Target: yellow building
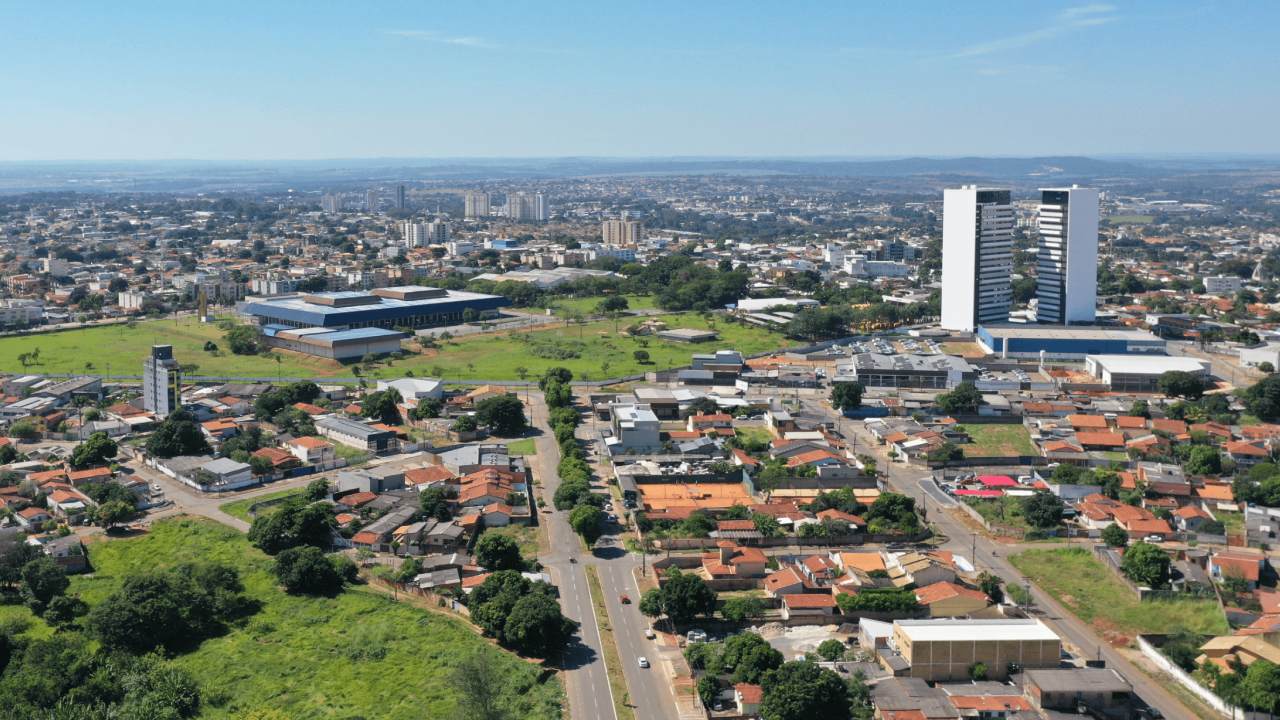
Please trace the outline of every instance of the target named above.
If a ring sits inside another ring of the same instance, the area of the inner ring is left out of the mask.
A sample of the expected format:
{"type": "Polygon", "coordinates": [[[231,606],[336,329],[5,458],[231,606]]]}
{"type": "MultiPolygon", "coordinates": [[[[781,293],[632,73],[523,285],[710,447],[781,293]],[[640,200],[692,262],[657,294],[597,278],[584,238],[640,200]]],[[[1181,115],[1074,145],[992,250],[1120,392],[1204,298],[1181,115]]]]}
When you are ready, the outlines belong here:
{"type": "Polygon", "coordinates": [[[1061,654],[1061,642],[1057,635],[1038,619],[926,619],[926,620],[895,620],[889,646],[910,666],[906,675],[932,681],[962,680],[970,677],[971,668],[978,663],[984,664],[988,679],[1003,680],[1009,676],[1011,664],[1018,669],[1058,667],[1061,654]]]}

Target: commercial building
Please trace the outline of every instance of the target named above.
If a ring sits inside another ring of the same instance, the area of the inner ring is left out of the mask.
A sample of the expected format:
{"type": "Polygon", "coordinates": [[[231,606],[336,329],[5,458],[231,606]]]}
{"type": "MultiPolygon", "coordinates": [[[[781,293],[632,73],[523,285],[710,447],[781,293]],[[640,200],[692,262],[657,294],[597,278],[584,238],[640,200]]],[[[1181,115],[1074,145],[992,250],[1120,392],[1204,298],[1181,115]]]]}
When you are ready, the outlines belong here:
{"type": "Polygon", "coordinates": [[[625,246],[636,245],[641,241],[643,234],[643,225],[637,220],[605,220],[602,224],[602,244],[610,246],[621,245],[625,246]]]}
{"type": "Polygon", "coordinates": [[[1002,357],[1082,360],[1085,356],[1093,354],[1163,354],[1166,349],[1165,341],[1149,332],[1124,328],[1060,326],[1006,323],[1002,324],[982,324],[975,333],[975,339],[984,351],[1002,357]]]}
{"type": "Polygon", "coordinates": [[[335,442],[367,452],[381,453],[394,448],[397,434],[388,430],[383,430],[361,422],[338,416],[324,416],[314,422],[318,434],[335,442]]]}
{"type": "Polygon", "coordinates": [[[951,330],[971,332],[982,324],[1007,321],[1012,303],[1012,233],[1016,222],[1009,190],[982,188],[973,185],[944,190],[943,234],[942,327],[951,330]]]}
{"type": "Polygon", "coordinates": [[[466,219],[477,219],[487,217],[491,210],[490,206],[491,200],[489,192],[480,191],[468,191],[464,197],[464,215],[466,219]]]}
{"type": "Polygon", "coordinates": [[[612,436],[606,439],[606,446],[611,454],[627,453],[631,451],[642,452],[652,452],[661,448],[660,431],[660,421],[650,407],[644,404],[623,403],[610,405],[612,421],[612,436]]]}
{"type": "Polygon", "coordinates": [[[932,682],[970,679],[970,668],[979,663],[986,667],[988,680],[1004,680],[1010,675],[1010,666],[1021,669],[1058,667],[1061,656],[1061,641],[1051,629],[1038,619],[924,619],[895,621],[888,646],[896,652],[909,667],[904,675],[932,682]]]}
{"type": "Polygon", "coordinates": [[[1205,277],[1203,281],[1206,293],[1218,295],[1230,295],[1240,291],[1243,287],[1243,280],[1240,276],[1231,275],[1229,276],[1213,276],[1205,277]]]}
{"type": "Polygon", "coordinates": [[[1280,343],[1274,342],[1251,348],[1239,348],[1238,353],[1240,362],[1246,365],[1255,367],[1267,362],[1274,368],[1280,368],[1280,343]]]}
{"type": "Polygon", "coordinates": [[[172,345],[156,345],[151,348],[150,356],[144,361],[143,388],[144,408],[162,419],[180,408],[180,375],[179,364],[173,356],[172,345]]]}
{"type": "Polygon", "coordinates": [[[23,327],[43,323],[45,310],[43,302],[31,299],[6,298],[0,300],[0,327],[23,327]]]}
{"type": "Polygon", "coordinates": [[[962,357],[950,355],[890,355],[878,353],[859,353],[849,361],[838,363],[833,382],[858,382],[867,387],[893,387],[935,389],[953,388],[961,382],[974,380],[977,376],[975,369],[962,357]]]}
{"type": "Polygon", "coordinates": [[[401,240],[403,245],[410,248],[423,247],[434,244],[445,244],[449,242],[450,236],[450,229],[448,223],[441,221],[433,221],[425,223],[410,221],[402,221],[400,225],[401,240]]]}
{"type": "Polygon", "coordinates": [[[1097,189],[1073,187],[1066,188],[1042,189],[1038,220],[1039,238],[1037,254],[1037,305],[1035,315],[1037,322],[1055,324],[1089,324],[1095,321],[1099,199],[1097,189]]]}
{"type": "Polygon", "coordinates": [[[285,349],[325,358],[338,360],[357,359],[367,356],[382,356],[402,350],[399,341],[408,336],[403,332],[373,327],[339,330],[321,327],[292,328],[275,325],[267,325],[262,328],[263,339],[268,346],[285,349]]]}
{"type": "Polygon", "coordinates": [[[331,330],[369,328],[390,329],[404,327],[416,329],[460,322],[466,310],[474,310],[481,316],[493,315],[499,308],[508,304],[506,298],[500,296],[419,286],[395,286],[367,291],[349,291],[291,295],[250,300],[242,304],[240,311],[262,326],[276,325],[285,328],[323,327],[331,330]]]}
{"type": "Polygon", "coordinates": [[[1210,375],[1210,361],[1190,357],[1115,355],[1088,355],[1085,359],[1085,371],[1106,384],[1115,392],[1154,392],[1158,390],[1158,380],[1163,373],[1173,371],[1185,372],[1206,378],[1210,375]]]}

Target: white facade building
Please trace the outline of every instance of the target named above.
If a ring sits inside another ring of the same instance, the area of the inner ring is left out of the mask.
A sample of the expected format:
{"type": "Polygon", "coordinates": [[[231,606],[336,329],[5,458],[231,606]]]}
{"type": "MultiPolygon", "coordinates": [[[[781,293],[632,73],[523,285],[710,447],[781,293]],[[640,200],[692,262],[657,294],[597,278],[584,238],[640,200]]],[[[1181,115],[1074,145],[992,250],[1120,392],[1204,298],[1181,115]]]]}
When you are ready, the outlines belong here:
{"type": "Polygon", "coordinates": [[[480,191],[468,191],[464,197],[464,213],[466,219],[476,219],[486,217],[490,214],[490,197],[489,193],[480,191]]]}
{"type": "Polygon", "coordinates": [[[622,245],[627,246],[633,246],[639,243],[643,236],[642,224],[635,220],[605,220],[602,224],[602,244],[612,246],[622,245]]]}
{"type": "Polygon", "coordinates": [[[1229,276],[1215,276],[1205,277],[1203,281],[1206,293],[1218,295],[1228,295],[1233,294],[1239,291],[1243,288],[1243,279],[1238,276],[1231,275],[1229,276]]]}
{"type": "Polygon", "coordinates": [[[944,190],[943,246],[942,327],[949,330],[972,331],[980,324],[1007,321],[1012,303],[1012,234],[1016,218],[1009,191],[972,185],[944,190]]]}
{"type": "Polygon", "coordinates": [[[1099,198],[1097,189],[1074,187],[1042,189],[1038,220],[1039,240],[1037,255],[1037,322],[1051,324],[1091,324],[1095,321],[1099,198]]]}

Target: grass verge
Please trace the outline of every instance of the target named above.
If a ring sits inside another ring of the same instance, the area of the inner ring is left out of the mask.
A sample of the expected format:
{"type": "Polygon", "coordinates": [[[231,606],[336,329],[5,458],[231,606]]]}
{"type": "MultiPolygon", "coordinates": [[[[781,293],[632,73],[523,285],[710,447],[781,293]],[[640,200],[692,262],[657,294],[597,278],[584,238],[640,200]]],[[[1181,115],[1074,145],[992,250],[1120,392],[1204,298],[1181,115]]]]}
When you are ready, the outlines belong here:
{"type": "Polygon", "coordinates": [[[1211,600],[1189,599],[1141,601],[1088,550],[1081,548],[1030,549],[1011,557],[1011,562],[1026,576],[1114,644],[1127,644],[1136,634],[1167,633],[1179,627],[1203,634],[1218,635],[1228,632],[1227,622],[1216,602],[1211,600]]]}
{"type": "Polygon", "coordinates": [[[527,456],[536,453],[535,439],[531,438],[526,438],[508,443],[507,448],[508,454],[512,456],[527,456]]]}
{"type": "Polygon", "coordinates": [[[635,715],[629,701],[629,694],[622,668],[620,656],[611,626],[599,576],[594,566],[586,566],[585,570],[597,622],[616,714],[619,720],[635,720],[635,715]]]}
{"type": "Polygon", "coordinates": [[[252,522],[253,516],[250,512],[250,508],[256,504],[303,494],[303,488],[293,488],[244,499],[237,500],[222,504],[218,507],[222,512],[247,522],[252,522]]]}

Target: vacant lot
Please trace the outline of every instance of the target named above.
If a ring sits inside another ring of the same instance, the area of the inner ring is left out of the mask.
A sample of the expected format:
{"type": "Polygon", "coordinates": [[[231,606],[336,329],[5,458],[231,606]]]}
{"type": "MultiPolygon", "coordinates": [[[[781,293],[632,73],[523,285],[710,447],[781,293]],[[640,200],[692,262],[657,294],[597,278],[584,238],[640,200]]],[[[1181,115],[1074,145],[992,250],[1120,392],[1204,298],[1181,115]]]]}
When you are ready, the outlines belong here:
{"type": "Polygon", "coordinates": [[[1138,633],[1166,633],[1176,628],[1184,628],[1203,634],[1217,635],[1227,632],[1227,622],[1213,600],[1158,600],[1142,602],[1088,550],[1079,548],[1025,551],[1011,558],[1011,562],[1041,588],[1114,642],[1126,642],[1138,633]]]}
{"type": "Polygon", "coordinates": [[[964,498],[964,502],[971,506],[989,523],[999,526],[1004,526],[1025,532],[1031,531],[1031,527],[1023,517],[1021,498],[1005,496],[998,498],[964,498]]]}
{"type": "Polygon", "coordinates": [[[296,488],[283,490],[254,497],[237,500],[220,505],[219,509],[232,516],[251,523],[254,519],[249,510],[253,505],[296,496],[300,497],[303,493],[303,488],[296,488]]]}
{"type": "Polygon", "coordinates": [[[971,438],[972,442],[958,445],[966,457],[1011,457],[1037,454],[1027,429],[1022,424],[971,424],[956,426],[957,430],[964,432],[971,438]]]}
{"type": "MultiPolygon", "coordinates": [[[[691,354],[729,346],[747,354],[784,347],[783,336],[757,327],[730,323],[718,316],[709,321],[696,314],[659,316],[673,328],[715,329],[722,337],[716,342],[695,345],[665,341],[652,337],[629,337],[622,330],[639,320],[632,318],[567,325],[528,333],[479,334],[455,339],[422,353],[416,343],[405,342],[406,358],[381,362],[363,372],[367,378],[385,378],[429,375],[454,379],[519,380],[518,368],[525,368],[529,377],[536,377],[551,366],[569,367],[579,379],[629,375],[689,364],[691,354]],[[638,349],[649,353],[649,361],[642,363],[633,356],[638,349]]],[[[0,338],[0,372],[81,373],[141,375],[143,362],[152,344],[171,344],[178,362],[195,366],[194,375],[256,377],[352,377],[352,366],[290,352],[275,352],[268,356],[244,356],[228,353],[222,331],[214,324],[203,324],[187,316],[179,319],[148,320],[126,325],[81,329],[27,336],[0,338]],[[38,364],[24,367],[17,356],[39,349],[38,364]],[[221,348],[216,355],[203,349],[210,340],[221,348]]]]}
{"type": "MultiPolygon", "coordinates": [[[[599,303],[604,300],[604,296],[596,297],[572,298],[558,298],[553,301],[552,308],[555,315],[563,317],[568,314],[575,312],[585,315],[596,314],[599,303]]],[[[633,311],[654,309],[654,296],[640,295],[623,295],[628,303],[628,310],[633,311]]]]}
{"type": "Polygon", "coordinates": [[[101,601],[129,573],[180,562],[197,560],[221,562],[239,568],[248,595],[262,603],[261,609],[242,626],[172,661],[198,679],[208,700],[201,718],[237,718],[254,709],[272,708],[291,718],[375,718],[410,719],[453,716],[456,699],[447,675],[460,655],[476,648],[491,654],[508,680],[505,690],[514,717],[559,718],[562,692],[554,677],[543,675],[541,668],[497,649],[461,621],[419,610],[363,588],[354,588],[333,599],[296,597],[280,592],[270,571],[271,559],[250,546],[243,535],[205,520],[177,519],[156,523],[148,536],[94,544],[89,547],[94,577],[76,577],[71,588],[91,604],[101,601]]]}

